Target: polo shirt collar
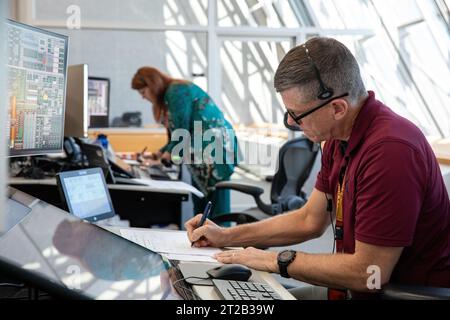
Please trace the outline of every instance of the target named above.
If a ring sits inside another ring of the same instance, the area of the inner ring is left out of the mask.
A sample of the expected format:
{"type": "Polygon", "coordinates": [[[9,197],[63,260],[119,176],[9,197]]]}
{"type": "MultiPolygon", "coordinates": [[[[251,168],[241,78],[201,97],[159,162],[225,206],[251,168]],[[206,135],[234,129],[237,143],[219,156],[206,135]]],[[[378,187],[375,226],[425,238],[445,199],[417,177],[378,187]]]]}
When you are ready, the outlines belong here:
{"type": "Polygon", "coordinates": [[[367,98],[355,120],[349,140],[345,152],[346,156],[351,155],[352,151],[356,149],[362,141],[365,135],[373,120],[379,112],[380,107],[379,102],[375,99],[375,95],[373,91],[368,91],[368,98],[367,98]]]}

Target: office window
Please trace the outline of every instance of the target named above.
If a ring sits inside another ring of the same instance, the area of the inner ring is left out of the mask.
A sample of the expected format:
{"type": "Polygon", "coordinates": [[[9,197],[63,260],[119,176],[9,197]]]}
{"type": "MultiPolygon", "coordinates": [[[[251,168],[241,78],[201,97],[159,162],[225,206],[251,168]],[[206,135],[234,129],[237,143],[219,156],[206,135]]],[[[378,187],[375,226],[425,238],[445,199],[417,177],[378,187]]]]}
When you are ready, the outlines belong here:
{"type": "Polygon", "coordinates": [[[219,0],[217,3],[217,12],[218,25],[223,27],[240,26],[247,26],[256,27],[260,26],[277,28],[284,27],[298,27],[301,25],[301,21],[291,5],[291,1],[281,0],[267,1],[245,0],[219,0]]]}
{"type": "Polygon", "coordinates": [[[305,5],[309,10],[311,16],[314,22],[317,27],[333,29],[365,28],[370,28],[373,24],[374,17],[372,12],[370,12],[367,1],[355,0],[336,1],[334,0],[304,0],[305,5]]]}
{"type": "Polygon", "coordinates": [[[110,97],[110,113],[109,120],[111,125],[115,118],[120,117],[126,112],[142,112],[142,125],[147,126],[154,123],[150,103],[142,99],[138,92],[131,89],[131,80],[138,68],[144,66],[153,66],[158,68],[174,77],[190,79],[206,90],[206,33],[171,31],[164,32],[152,31],[100,30],[73,30],[54,28],[52,30],[69,36],[69,65],[85,63],[89,65],[89,75],[93,77],[105,77],[111,80],[110,97]]]}
{"type": "MultiPolygon", "coordinates": [[[[68,5],[78,5],[81,9],[81,23],[88,27],[81,32],[88,34],[104,30],[108,33],[127,35],[127,30],[136,35],[142,35],[141,39],[132,35],[123,42],[132,44],[148,39],[156,47],[139,43],[136,48],[146,47],[144,54],[132,53],[140,63],[154,64],[175,75],[182,75],[193,80],[209,91],[234,122],[241,123],[268,121],[278,121],[277,100],[275,93],[259,94],[254,98],[249,98],[254,90],[240,89],[230,79],[233,73],[239,74],[238,83],[247,81],[231,61],[242,60],[243,52],[231,57],[225,51],[234,52],[239,51],[239,46],[250,52],[261,46],[258,39],[270,42],[277,38],[296,37],[302,41],[310,36],[322,34],[344,40],[351,45],[365,76],[368,89],[374,89],[379,97],[397,112],[414,122],[428,135],[450,136],[450,92],[449,81],[450,49],[448,0],[399,0],[395,1],[375,0],[267,0],[132,0],[128,1],[110,0],[89,1],[85,0],[32,0],[19,2],[19,6],[28,7],[31,23],[45,27],[65,28],[68,5]],[[236,103],[252,102],[253,106],[247,105],[247,110],[264,110],[268,112],[236,112],[236,103]],[[210,2],[216,9],[213,14],[207,9],[210,2]],[[166,28],[174,31],[168,38],[164,32],[166,28]],[[295,35],[287,34],[293,28],[299,28],[295,35]],[[301,27],[313,27],[315,31],[306,30],[301,27]],[[274,106],[275,111],[267,111],[270,105],[274,106]],[[257,30],[264,30],[266,34],[260,34],[257,30]],[[168,48],[166,53],[162,52],[161,48],[168,48]],[[271,29],[269,33],[261,27],[271,29]],[[217,70],[221,73],[214,77],[217,70]],[[209,71],[211,78],[206,78],[209,71]],[[325,34],[321,29],[327,29],[325,34]]],[[[252,73],[250,84],[260,83],[264,91],[272,90],[272,85],[263,82],[275,74],[271,65],[252,73]]],[[[124,67],[115,63],[105,76],[112,78],[117,75],[123,76],[124,67]]],[[[121,49],[115,49],[114,60],[130,65],[121,49]]],[[[112,106],[112,111],[118,113],[128,105],[121,102],[120,106],[112,106]]],[[[256,58],[249,56],[248,71],[255,65],[256,58]]],[[[130,103],[138,109],[144,106],[132,98],[130,103]]],[[[115,46],[122,42],[122,38],[117,36],[115,46]]],[[[152,122],[148,113],[143,122],[152,122]]],[[[108,56],[114,51],[104,50],[108,56]]],[[[129,78],[128,70],[125,79],[129,78]]]]}
{"type": "Polygon", "coordinates": [[[284,109],[280,98],[273,88],[273,77],[280,61],[282,58],[292,46],[292,41],[289,39],[281,39],[276,41],[271,41],[263,40],[257,41],[223,40],[220,51],[221,67],[221,83],[222,81],[221,93],[222,107],[227,117],[232,120],[235,124],[274,123],[282,124],[284,109]]]}
{"type": "Polygon", "coordinates": [[[450,43],[449,30],[445,18],[448,14],[442,1],[429,1],[403,0],[392,2],[377,0],[361,1],[310,0],[305,1],[311,10],[311,15],[316,25],[325,28],[345,28],[358,27],[373,28],[375,37],[357,38],[349,41],[362,68],[368,89],[373,89],[382,100],[395,111],[412,121],[428,136],[450,136],[450,87],[444,84],[450,82],[450,43]]]}
{"type": "Polygon", "coordinates": [[[421,101],[417,91],[408,79],[408,75],[403,66],[398,64],[398,58],[397,54],[389,44],[389,40],[380,41],[380,37],[360,38],[350,37],[335,37],[345,44],[354,54],[359,63],[366,88],[375,92],[377,98],[391,108],[397,113],[413,122],[427,135],[440,135],[433,123],[433,120],[421,101]]]}
{"type": "Polygon", "coordinates": [[[32,0],[35,10],[33,14],[33,18],[38,21],[57,22],[63,21],[70,15],[65,12],[69,6],[75,5],[79,7],[81,12],[81,23],[86,25],[105,26],[112,24],[125,27],[130,26],[148,27],[165,25],[170,26],[203,25],[207,25],[207,0],[153,0],[149,1],[141,0],[129,0],[125,1],[117,0],[99,0],[95,1],[83,0],[32,0]]]}

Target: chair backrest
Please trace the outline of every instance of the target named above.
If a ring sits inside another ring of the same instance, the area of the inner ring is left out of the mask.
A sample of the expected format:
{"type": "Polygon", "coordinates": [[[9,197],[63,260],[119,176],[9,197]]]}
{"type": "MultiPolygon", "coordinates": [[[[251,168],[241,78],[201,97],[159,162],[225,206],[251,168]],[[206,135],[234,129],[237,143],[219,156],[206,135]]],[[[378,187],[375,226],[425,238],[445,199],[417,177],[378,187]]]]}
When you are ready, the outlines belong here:
{"type": "Polygon", "coordinates": [[[318,146],[305,137],[305,136],[293,139],[287,142],[281,147],[278,158],[278,167],[273,179],[271,189],[271,203],[280,205],[284,208],[279,207],[275,205],[273,214],[277,214],[279,210],[284,211],[288,205],[287,202],[294,196],[305,198],[305,195],[302,191],[302,187],[309,176],[315,161],[318,151],[318,146]]]}

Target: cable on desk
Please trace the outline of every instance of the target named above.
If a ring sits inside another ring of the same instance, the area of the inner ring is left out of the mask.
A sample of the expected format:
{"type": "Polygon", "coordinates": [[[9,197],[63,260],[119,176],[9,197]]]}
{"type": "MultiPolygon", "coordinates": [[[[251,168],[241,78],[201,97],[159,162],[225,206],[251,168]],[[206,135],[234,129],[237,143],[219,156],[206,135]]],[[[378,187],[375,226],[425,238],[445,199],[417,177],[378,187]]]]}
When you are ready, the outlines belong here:
{"type": "MultiPolygon", "coordinates": [[[[190,277],[182,278],[178,279],[171,284],[177,289],[178,288],[191,292],[197,299],[202,300],[200,296],[197,294],[196,294],[194,290],[183,285],[184,286],[180,286],[178,283],[181,281],[184,281],[188,279],[211,280],[209,279],[211,278],[205,278],[193,276],[188,276],[190,277]]],[[[195,285],[204,286],[209,286],[211,285],[203,284],[197,284],[195,285]]]]}
{"type": "Polygon", "coordinates": [[[24,288],[25,286],[24,284],[8,283],[0,283],[0,287],[11,287],[24,288]]]}

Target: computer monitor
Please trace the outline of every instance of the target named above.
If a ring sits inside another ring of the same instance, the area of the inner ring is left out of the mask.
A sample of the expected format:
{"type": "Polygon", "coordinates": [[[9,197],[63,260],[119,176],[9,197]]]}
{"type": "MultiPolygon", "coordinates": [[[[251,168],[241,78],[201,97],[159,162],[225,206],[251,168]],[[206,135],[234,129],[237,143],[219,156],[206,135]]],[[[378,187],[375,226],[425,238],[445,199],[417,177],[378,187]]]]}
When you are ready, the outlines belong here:
{"type": "Polygon", "coordinates": [[[69,65],[67,73],[67,87],[66,100],[64,134],[67,137],[87,137],[88,131],[88,64],[81,64],[79,65],[69,65]]]}
{"type": "Polygon", "coordinates": [[[7,98],[9,102],[7,124],[7,139],[10,156],[23,156],[55,153],[59,153],[63,150],[65,101],[68,43],[69,37],[9,20],[6,23],[7,41],[7,98]]]}
{"type": "Polygon", "coordinates": [[[57,174],[57,182],[61,197],[69,212],[81,219],[94,222],[113,217],[115,214],[108,188],[101,168],[92,168],[88,169],[67,171],[57,174]]]}
{"type": "Polygon", "coordinates": [[[148,300],[181,299],[170,282],[169,271],[170,265],[161,255],[125,239],[100,227],[68,214],[62,210],[35,198],[24,201],[20,199],[31,197],[10,187],[13,198],[31,210],[23,219],[0,238],[0,274],[28,284],[57,297],[68,298],[85,298],[106,300],[150,299],[148,300]]]}
{"type": "Polygon", "coordinates": [[[109,126],[109,114],[110,92],[110,80],[107,78],[93,77],[89,77],[88,93],[89,107],[89,128],[100,128],[109,126]]]}

